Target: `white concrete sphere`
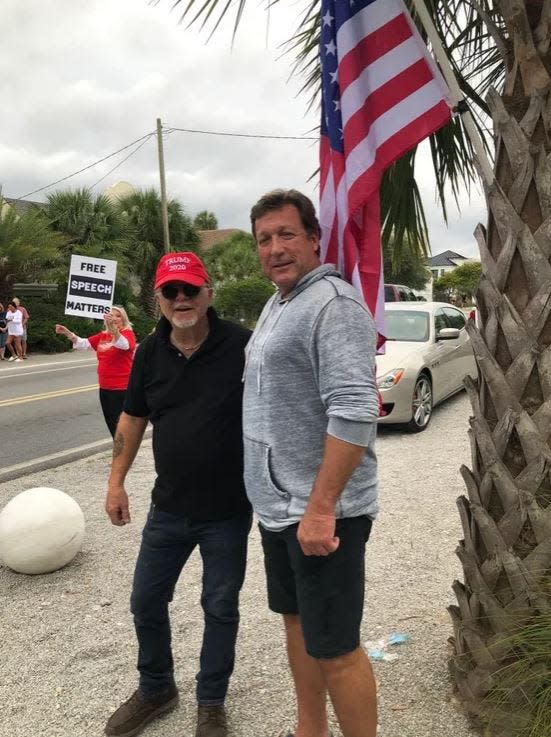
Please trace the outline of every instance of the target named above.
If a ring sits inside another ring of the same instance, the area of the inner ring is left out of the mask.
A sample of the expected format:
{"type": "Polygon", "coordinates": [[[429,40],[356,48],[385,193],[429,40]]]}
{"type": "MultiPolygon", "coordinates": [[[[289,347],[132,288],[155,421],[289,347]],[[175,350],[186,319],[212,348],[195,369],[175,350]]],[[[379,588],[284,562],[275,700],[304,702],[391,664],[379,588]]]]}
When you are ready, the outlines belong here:
{"type": "Polygon", "coordinates": [[[85,527],[84,516],[77,502],[67,494],[55,488],[37,487],[23,491],[10,500],[0,513],[0,558],[8,567],[17,572],[28,574],[40,574],[55,571],[70,562],[81,548],[85,527]]]}

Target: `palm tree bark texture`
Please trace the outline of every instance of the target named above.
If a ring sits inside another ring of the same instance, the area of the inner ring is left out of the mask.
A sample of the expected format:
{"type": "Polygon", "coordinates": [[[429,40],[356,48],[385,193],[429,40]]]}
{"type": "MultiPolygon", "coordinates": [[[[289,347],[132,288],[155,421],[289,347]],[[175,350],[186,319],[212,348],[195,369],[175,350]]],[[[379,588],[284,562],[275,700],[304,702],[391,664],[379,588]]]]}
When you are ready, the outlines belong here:
{"type": "MultiPolygon", "coordinates": [[[[551,4],[550,0],[505,0],[495,3],[502,15],[507,32],[500,38],[506,73],[503,95],[491,89],[488,98],[493,120],[496,148],[495,181],[484,188],[488,207],[488,229],[479,225],[475,233],[481,251],[482,273],[478,294],[481,330],[470,320],[468,327],[478,364],[478,383],[468,379],[466,384],[473,411],[469,430],[472,453],[472,469],[461,467],[468,494],[457,501],[464,535],[457,550],[464,572],[464,582],[453,582],[458,604],[450,607],[454,632],[451,668],[463,701],[471,712],[483,717],[488,708],[485,698],[497,684],[498,673],[513,657],[507,638],[520,624],[543,612],[550,612],[551,534],[551,145],[550,52],[551,4]]],[[[506,724],[501,725],[499,734],[506,735],[506,724]]]]}

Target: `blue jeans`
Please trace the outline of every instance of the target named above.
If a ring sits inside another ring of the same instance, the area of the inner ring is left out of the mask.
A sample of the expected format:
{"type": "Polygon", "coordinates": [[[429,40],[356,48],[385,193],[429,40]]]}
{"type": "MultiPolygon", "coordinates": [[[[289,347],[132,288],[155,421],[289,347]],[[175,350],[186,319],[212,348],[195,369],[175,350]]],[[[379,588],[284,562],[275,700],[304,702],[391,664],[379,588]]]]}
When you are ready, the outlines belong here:
{"type": "Polygon", "coordinates": [[[140,677],[140,691],[146,695],[151,695],[172,687],[174,683],[171,634],[168,610],[179,575],[194,549],[198,544],[203,564],[203,571],[201,603],[204,613],[204,629],[196,691],[198,704],[223,704],[235,661],[235,646],[239,622],[239,594],[245,575],[248,533],[251,527],[252,515],[248,513],[224,521],[196,522],[161,511],[152,505],[143,533],[141,546],[135,569],[131,605],[139,647],[138,666],[140,677]]]}

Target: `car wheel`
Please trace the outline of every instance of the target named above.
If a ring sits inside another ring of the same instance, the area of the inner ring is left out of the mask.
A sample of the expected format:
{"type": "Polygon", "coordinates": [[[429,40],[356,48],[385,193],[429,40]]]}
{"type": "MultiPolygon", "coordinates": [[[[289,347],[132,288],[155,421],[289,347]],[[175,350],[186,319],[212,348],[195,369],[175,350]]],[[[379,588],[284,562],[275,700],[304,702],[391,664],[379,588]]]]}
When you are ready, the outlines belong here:
{"type": "Polygon", "coordinates": [[[426,374],[420,374],[417,379],[415,385],[412,398],[412,418],[406,428],[412,432],[420,432],[426,429],[430,421],[432,415],[433,403],[432,387],[430,379],[426,374]]]}

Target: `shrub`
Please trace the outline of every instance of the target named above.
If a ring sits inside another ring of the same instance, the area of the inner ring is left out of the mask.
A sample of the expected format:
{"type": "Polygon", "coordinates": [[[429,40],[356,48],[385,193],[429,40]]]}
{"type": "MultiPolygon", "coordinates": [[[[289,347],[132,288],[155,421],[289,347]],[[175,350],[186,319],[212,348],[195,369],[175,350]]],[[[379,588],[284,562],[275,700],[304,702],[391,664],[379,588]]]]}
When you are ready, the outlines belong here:
{"type": "Polygon", "coordinates": [[[274,286],[264,277],[254,276],[227,283],[220,287],[215,296],[214,306],[222,317],[250,327],[254,326],[266,302],[274,293],[274,286]]]}
{"type": "Polygon", "coordinates": [[[142,312],[138,312],[137,314],[129,314],[129,315],[137,341],[140,342],[146,338],[152,331],[156,324],[155,320],[142,312]]]}

